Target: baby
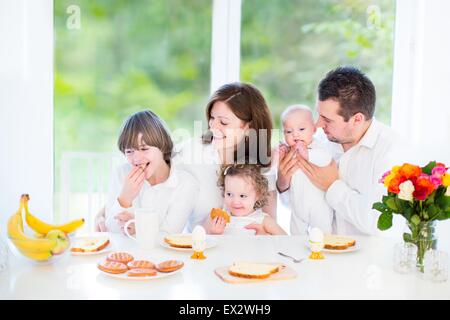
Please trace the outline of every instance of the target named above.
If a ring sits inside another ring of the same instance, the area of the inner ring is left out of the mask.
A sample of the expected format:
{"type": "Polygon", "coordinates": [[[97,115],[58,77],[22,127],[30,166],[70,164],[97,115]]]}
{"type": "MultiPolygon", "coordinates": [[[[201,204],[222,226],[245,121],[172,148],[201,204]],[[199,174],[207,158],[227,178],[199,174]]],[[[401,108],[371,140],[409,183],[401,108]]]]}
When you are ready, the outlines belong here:
{"type": "Polygon", "coordinates": [[[266,203],[269,195],[267,178],[261,172],[261,168],[256,165],[235,164],[222,166],[218,181],[218,185],[222,191],[225,209],[231,214],[230,222],[227,224],[224,218],[219,216],[207,220],[205,224],[205,228],[209,234],[255,234],[254,230],[258,229],[258,234],[286,235],[286,233],[276,222],[272,217],[260,210],[266,203]]]}
{"type": "MultiPolygon", "coordinates": [[[[306,234],[308,227],[318,227],[325,233],[331,233],[333,212],[326,202],[325,197],[325,193],[313,185],[302,171],[298,170],[292,177],[289,195],[292,212],[291,225],[291,235],[306,234]]],[[[289,106],[281,115],[281,119],[285,141],[281,145],[279,150],[280,158],[283,158],[292,148],[296,148],[298,155],[312,163],[319,166],[326,166],[331,162],[332,158],[331,153],[326,149],[325,145],[314,136],[316,129],[312,113],[309,107],[302,105],[289,106]]]]}

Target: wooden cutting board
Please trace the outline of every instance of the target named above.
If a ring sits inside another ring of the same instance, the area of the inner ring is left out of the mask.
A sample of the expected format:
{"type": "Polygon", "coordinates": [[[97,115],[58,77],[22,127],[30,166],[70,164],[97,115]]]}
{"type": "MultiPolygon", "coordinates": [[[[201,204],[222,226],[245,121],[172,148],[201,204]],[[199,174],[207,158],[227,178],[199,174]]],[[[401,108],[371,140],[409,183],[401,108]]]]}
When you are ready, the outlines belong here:
{"type": "Polygon", "coordinates": [[[236,277],[229,274],[228,270],[229,266],[222,267],[215,269],[215,274],[221,279],[225,282],[233,284],[252,283],[281,280],[286,280],[293,279],[297,277],[297,272],[289,266],[283,265],[282,266],[279,271],[271,275],[265,279],[251,279],[236,277]]]}

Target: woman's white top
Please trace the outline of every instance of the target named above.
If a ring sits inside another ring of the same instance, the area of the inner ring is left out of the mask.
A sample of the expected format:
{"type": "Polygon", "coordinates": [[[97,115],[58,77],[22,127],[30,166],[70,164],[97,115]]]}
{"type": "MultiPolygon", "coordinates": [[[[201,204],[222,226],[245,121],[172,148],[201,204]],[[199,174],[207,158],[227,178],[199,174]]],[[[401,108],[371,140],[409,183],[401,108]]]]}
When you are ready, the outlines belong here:
{"type": "MultiPolygon", "coordinates": [[[[221,161],[218,152],[211,143],[203,144],[201,138],[194,138],[185,141],[175,147],[175,154],[173,160],[174,166],[185,170],[193,175],[199,183],[199,195],[195,204],[193,212],[189,219],[186,231],[191,232],[196,225],[203,224],[204,220],[208,217],[212,208],[221,208],[223,205],[223,199],[221,191],[217,184],[221,161]]],[[[269,191],[276,191],[276,167],[263,174],[268,179],[269,191]]]]}
{"type": "MultiPolygon", "coordinates": [[[[291,186],[289,190],[289,197],[292,213],[290,230],[292,235],[299,235],[306,234],[308,227],[315,227],[319,228],[325,233],[331,233],[332,229],[333,215],[333,210],[327,203],[325,196],[325,192],[314,186],[302,170],[298,170],[293,176],[291,182],[291,186]]],[[[308,148],[309,161],[314,164],[321,167],[329,165],[332,159],[332,154],[327,149],[326,145],[314,137],[308,148]]]]}
{"type": "Polygon", "coordinates": [[[193,210],[197,199],[199,188],[197,182],[191,174],[172,166],[168,179],[160,184],[152,185],[147,181],[145,181],[137,197],[133,200],[131,208],[122,208],[117,199],[122,189],[125,178],[133,168],[130,164],[126,163],[117,168],[111,177],[110,186],[106,208],[106,225],[109,231],[116,232],[120,232],[120,228],[113,216],[117,214],[125,211],[133,213],[135,209],[148,209],[159,213],[160,230],[169,233],[181,233],[185,227],[189,217],[193,210]]]}
{"type": "Polygon", "coordinates": [[[230,216],[230,222],[226,225],[223,235],[254,235],[256,230],[249,230],[244,227],[250,224],[262,224],[265,218],[269,216],[268,214],[264,213],[261,209],[257,209],[252,213],[246,216],[230,216]]]}

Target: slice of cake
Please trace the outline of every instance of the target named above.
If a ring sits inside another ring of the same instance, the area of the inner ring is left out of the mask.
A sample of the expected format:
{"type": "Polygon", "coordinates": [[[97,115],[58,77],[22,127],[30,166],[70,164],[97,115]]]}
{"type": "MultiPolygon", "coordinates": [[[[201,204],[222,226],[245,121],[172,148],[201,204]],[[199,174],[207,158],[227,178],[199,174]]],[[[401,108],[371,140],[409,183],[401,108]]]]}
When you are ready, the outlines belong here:
{"type": "Polygon", "coordinates": [[[193,244],[192,236],[191,234],[188,234],[184,235],[177,235],[165,236],[164,241],[168,244],[173,247],[180,248],[192,248],[192,242],[193,244]]]}
{"type": "Polygon", "coordinates": [[[88,238],[77,239],[71,249],[72,252],[81,252],[85,253],[90,252],[97,252],[106,248],[109,244],[110,243],[109,238],[105,237],[86,237],[88,238]]]}
{"type": "Polygon", "coordinates": [[[279,271],[280,265],[276,264],[257,263],[245,262],[235,262],[229,269],[228,271],[230,275],[237,277],[252,279],[264,279],[269,277],[270,275],[279,271]]]}
{"type": "Polygon", "coordinates": [[[352,238],[343,236],[335,235],[325,235],[324,240],[324,248],[332,250],[344,250],[355,245],[356,244],[356,240],[352,238]]]}

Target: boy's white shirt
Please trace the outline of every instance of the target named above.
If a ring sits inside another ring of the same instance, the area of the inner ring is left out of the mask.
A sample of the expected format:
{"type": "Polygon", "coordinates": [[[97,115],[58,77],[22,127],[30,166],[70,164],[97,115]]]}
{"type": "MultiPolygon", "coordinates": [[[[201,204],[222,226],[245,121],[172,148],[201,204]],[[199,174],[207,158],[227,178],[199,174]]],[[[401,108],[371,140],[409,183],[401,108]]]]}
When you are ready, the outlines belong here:
{"type": "Polygon", "coordinates": [[[263,212],[262,209],[258,209],[248,215],[244,216],[231,216],[230,221],[226,226],[224,230],[224,235],[231,234],[236,234],[240,232],[248,234],[247,229],[244,227],[250,224],[262,224],[265,218],[269,216],[269,215],[263,212]]]}
{"type": "MultiPolygon", "coordinates": [[[[332,231],[333,211],[329,206],[326,201],[324,192],[312,184],[303,171],[299,170],[292,176],[291,185],[289,191],[289,201],[291,204],[291,217],[290,230],[292,235],[299,235],[306,234],[308,227],[315,227],[319,228],[325,233],[329,233],[332,231]]],[[[332,159],[332,155],[326,148],[325,144],[314,136],[312,141],[308,146],[308,156],[310,162],[321,167],[329,165],[332,159]]]]}
{"type": "MultiPolygon", "coordinates": [[[[223,205],[223,198],[220,188],[217,186],[218,176],[221,164],[220,158],[218,152],[211,143],[207,144],[203,144],[200,138],[191,138],[175,146],[175,155],[173,159],[173,163],[175,167],[181,168],[193,175],[199,184],[199,195],[194,206],[193,212],[189,219],[186,231],[191,232],[196,225],[202,225],[206,218],[208,218],[212,208],[221,208],[223,205]]],[[[276,191],[276,168],[271,168],[271,170],[263,174],[268,179],[269,191],[276,191]]]]}
{"type": "Polygon", "coordinates": [[[183,230],[194,207],[198,194],[199,187],[197,181],[188,173],[172,166],[168,179],[162,183],[153,186],[147,181],[145,181],[138,195],[132,202],[132,207],[128,208],[122,208],[117,199],[122,189],[125,178],[132,168],[130,164],[126,163],[117,168],[111,177],[110,186],[106,208],[106,225],[109,231],[114,232],[120,232],[120,228],[117,222],[114,218],[116,214],[126,211],[133,213],[136,208],[145,208],[150,210],[154,210],[160,214],[160,231],[170,233],[181,233],[183,230]]]}

